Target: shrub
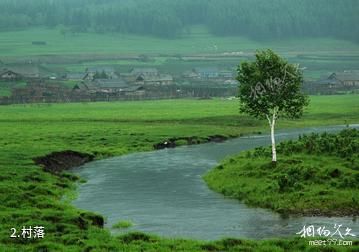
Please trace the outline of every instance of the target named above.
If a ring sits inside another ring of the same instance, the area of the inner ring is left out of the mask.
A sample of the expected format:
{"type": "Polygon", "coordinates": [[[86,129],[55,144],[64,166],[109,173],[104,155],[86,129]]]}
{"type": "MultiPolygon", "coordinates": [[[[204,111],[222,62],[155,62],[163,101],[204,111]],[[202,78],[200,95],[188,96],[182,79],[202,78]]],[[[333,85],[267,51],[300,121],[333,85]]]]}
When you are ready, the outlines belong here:
{"type": "Polygon", "coordinates": [[[112,226],[113,228],[120,229],[125,229],[130,227],[134,225],[133,224],[131,221],[120,221],[118,222],[112,226]]]}

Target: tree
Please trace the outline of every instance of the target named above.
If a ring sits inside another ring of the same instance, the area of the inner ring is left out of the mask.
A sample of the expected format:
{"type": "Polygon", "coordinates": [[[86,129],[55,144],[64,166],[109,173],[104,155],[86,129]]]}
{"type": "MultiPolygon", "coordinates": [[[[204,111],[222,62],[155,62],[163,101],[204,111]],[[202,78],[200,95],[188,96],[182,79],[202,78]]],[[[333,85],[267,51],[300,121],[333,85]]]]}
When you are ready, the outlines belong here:
{"type": "Polygon", "coordinates": [[[308,97],[301,92],[301,87],[303,83],[303,75],[298,65],[290,64],[271,50],[257,51],[254,62],[243,62],[237,67],[238,74],[237,79],[239,82],[240,111],[260,119],[267,119],[271,130],[272,154],[272,162],[277,162],[275,139],[274,133],[276,122],[279,117],[283,117],[292,119],[301,117],[304,111],[304,107],[308,105],[309,101],[308,97]]]}
{"type": "Polygon", "coordinates": [[[104,70],[101,72],[96,71],[96,72],[93,77],[95,79],[108,79],[109,77],[104,70]]]}

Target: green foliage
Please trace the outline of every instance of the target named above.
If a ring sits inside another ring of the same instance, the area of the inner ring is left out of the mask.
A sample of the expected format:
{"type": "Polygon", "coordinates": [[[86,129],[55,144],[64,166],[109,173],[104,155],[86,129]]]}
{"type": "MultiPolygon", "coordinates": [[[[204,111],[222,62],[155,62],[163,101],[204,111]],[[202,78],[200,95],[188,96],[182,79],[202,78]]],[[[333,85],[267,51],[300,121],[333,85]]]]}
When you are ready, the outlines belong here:
{"type": "MultiPolygon", "coordinates": [[[[172,72],[180,72],[200,66],[218,66],[218,60],[227,62],[228,67],[234,67],[244,57],[225,57],[210,61],[196,60],[177,60],[170,58],[166,61],[167,55],[182,54],[212,53],[227,52],[238,52],[238,45],[241,45],[240,50],[244,52],[252,52],[259,48],[268,48],[291,55],[291,61],[300,63],[308,68],[304,73],[316,74],[315,78],[332,71],[356,70],[357,66],[359,45],[353,42],[327,38],[307,38],[287,39],[271,41],[256,41],[241,35],[226,37],[215,36],[202,26],[194,26],[189,29],[189,34],[170,41],[168,39],[142,35],[113,33],[82,33],[74,35],[62,36],[57,28],[53,29],[45,27],[37,27],[24,30],[2,31],[0,36],[8,38],[0,41],[0,52],[2,56],[16,56],[22,59],[26,56],[31,56],[31,60],[36,60],[35,55],[50,55],[46,60],[62,64],[64,55],[73,62],[77,62],[77,65],[67,63],[64,67],[70,67],[74,72],[83,71],[89,66],[99,64],[108,65],[121,64],[126,72],[130,69],[129,65],[149,65],[157,67],[162,64],[172,72]],[[152,55],[162,53],[163,57],[156,58],[156,62],[144,62],[133,60],[117,60],[107,61],[103,58],[113,58],[116,54],[135,55],[145,54],[152,55]],[[40,47],[29,46],[33,40],[47,41],[47,45],[40,47]],[[293,59],[293,51],[299,51],[302,53],[293,59]],[[328,59],[328,54],[333,55],[328,59]],[[14,43],[18,43],[15,49],[14,43]]],[[[164,72],[169,71],[164,68],[164,72]]],[[[43,59],[39,56],[39,60],[43,59]]]]}
{"type": "Polygon", "coordinates": [[[95,79],[108,79],[108,75],[104,72],[106,71],[101,71],[103,72],[96,72],[93,77],[95,79]]]}
{"type": "Polygon", "coordinates": [[[291,213],[309,215],[313,214],[332,215],[357,215],[359,207],[359,189],[358,185],[359,179],[359,171],[352,163],[358,163],[359,159],[358,149],[359,145],[359,130],[353,129],[346,129],[337,134],[328,133],[305,135],[294,141],[281,142],[278,149],[285,154],[274,168],[266,159],[271,153],[270,148],[258,148],[231,158],[221,164],[222,169],[214,169],[205,175],[205,180],[211,188],[228,196],[232,196],[252,205],[269,208],[282,213],[291,213]],[[336,149],[329,148],[334,142],[336,149]]]}
{"type": "Polygon", "coordinates": [[[303,113],[304,106],[308,105],[308,101],[301,91],[301,86],[303,82],[303,78],[302,73],[297,66],[290,64],[272,51],[267,49],[266,51],[261,51],[256,53],[256,60],[253,62],[242,62],[238,68],[238,73],[237,80],[240,82],[239,89],[240,106],[241,112],[247,113],[258,118],[263,118],[272,117],[273,114],[290,118],[299,118],[303,113]]]}
{"type": "Polygon", "coordinates": [[[127,221],[123,220],[121,221],[120,221],[113,225],[112,228],[121,229],[125,229],[130,227],[134,225],[133,224],[131,221],[127,221]]]}
{"type": "Polygon", "coordinates": [[[278,145],[278,150],[287,155],[290,155],[294,153],[302,153],[314,155],[321,154],[337,156],[343,158],[344,158],[348,161],[350,161],[357,158],[359,154],[359,131],[354,129],[349,129],[343,131],[338,134],[333,134],[325,133],[321,134],[313,133],[309,135],[304,135],[300,137],[298,141],[293,141],[283,142],[278,145]]]}
{"type": "Polygon", "coordinates": [[[109,0],[105,1],[91,0],[57,0],[51,1],[35,0],[31,1],[15,0],[0,0],[0,29],[4,30],[24,28],[35,26],[61,27],[62,35],[66,36],[68,32],[75,34],[80,32],[91,31],[100,33],[107,32],[115,32],[139,34],[145,34],[169,38],[185,33],[191,25],[203,24],[215,35],[242,35],[249,36],[255,39],[274,39],[288,37],[316,36],[343,38],[358,41],[359,31],[354,24],[359,23],[357,12],[356,0],[348,0],[336,1],[318,0],[314,2],[309,0],[293,1],[273,0],[269,2],[264,0],[228,0],[224,1],[192,0],[173,1],[163,0],[109,0]]]}

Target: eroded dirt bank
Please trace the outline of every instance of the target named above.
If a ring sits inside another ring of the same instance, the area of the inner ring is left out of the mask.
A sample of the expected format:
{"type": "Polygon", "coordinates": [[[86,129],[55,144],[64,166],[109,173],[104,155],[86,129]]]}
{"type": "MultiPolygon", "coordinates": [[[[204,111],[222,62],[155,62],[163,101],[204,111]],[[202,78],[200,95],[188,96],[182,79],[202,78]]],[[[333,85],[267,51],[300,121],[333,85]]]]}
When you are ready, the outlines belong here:
{"type": "Polygon", "coordinates": [[[58,174],[64,170],[68,170],[75,167],[80,166],[88,162],[93,161],[95,156],[91,154],[85,153],[75,152],[77,151],[65,150],[67,151],[53,152],[43,157],[37,157],[33,159],[36,164],[42,167],[46,171],[54,174],[58,174]]]}

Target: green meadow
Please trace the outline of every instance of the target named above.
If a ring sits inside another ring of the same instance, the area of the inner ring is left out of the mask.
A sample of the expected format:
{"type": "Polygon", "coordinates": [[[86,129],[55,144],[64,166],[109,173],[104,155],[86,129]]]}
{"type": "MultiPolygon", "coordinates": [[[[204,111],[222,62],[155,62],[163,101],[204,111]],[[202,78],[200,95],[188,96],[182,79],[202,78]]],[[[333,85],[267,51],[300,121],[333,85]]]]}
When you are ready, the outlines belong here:
{"type": "Polygon", "coordinates": [[[353,56],[353,52],[358,52],[359,46],[354,43],[341,40],[320,38],[302,39],[292,39],[273,41],[267,41],[259,42],[243,37],[236,36],[218,37],[211,34],[202,26],[193,26],[186,35],[179,36],[175,39],[164,39],[155,37],[113,33],[79,33],[63,35],[59,29],[36,28],[24,30],[1,32],[0,49],[1,56],[10,56],[55,55],[88,54],[96,55],[101,54],[122,54],[126,55],[153,54],[189,54],[208,53],[233,52],[252,52],[258,49],[265,48],[270,48],[281,53],[301,54],[306,53],[317,55],[319,54],[326,55],[329,53],[332,55],[348,55],[353,56]],[[32,45],[32,41],[45,41],[47,45],[32,45]]]}
{"type": "MultiPolygon", "coordinates": [[[[174,74],[181,74],[185,71],[200,66],[214,66],[226,69],[234,69],[241,61],[250,59],[256,50],[270,48],[288,59],[291,63],[299,63],[301,67],[305,68],[304,75],[306,79],[317,79],[336,71],[357,70],[359,55],[359,45],[353,42],[328,38],[310,38],[275,40],[266,40],[260,41],[238,36],[230,36],[220,37],[212,35],[204,26],[193,26],[188,32],[173,39],[167,39],[155,37],[115,33],[69,33],[63,35],[60,28],[34,28],[25,30],[5,31],[0,32],[0,63],[18,63],[31,62],[41,65],[53,73],[78,72],[84,72],[86,68],[93,66],[113,66],[119,73],[127,72],[133,67],[156,67],[162,72],[166,72],[174,74]],[[135,57],[141,55],[147,55],[149,59],[142,61],[135,57]],[[44,41],[47,45],[33,45],[32,41],[44,41]],[[182,56],[191,56],[186,59],[182,56]],[[231,55],[232,51],[238,53],[231,55]]],[[[1,87],[0,95],[8,95],[12,88],[1,87]]]]}
{"type": "Polygon", "coordinates": [[[207,173],[204,177],[210,188],[227,196],[242,200],[247,204],[271,209],[280,213],[285,214],[338,216],[357,216],[359,212],[359,158],[358,154],[359,146],[359,131],[354,129],[346,129],[337,134],[313,134],[302,136],[299,140],[283,142],[278,145],[279,160],[275,167],[271,162],[271,149],[262,147],[242,153],[237,156],[229,158],[214,169],[207,173]]]}
{"type": "MultiPolygon", "coordinates": [[[[65,172],[56,176],[46,172],[34,164],[33,158],[45,155],[55,151],[72,150],[94,154],[97,159],[127,154],[132,152],[153,150],[153,145],[172,137],[195,136],[203,142],[211,135],[236,136],[269,131],[265,121],[260,121],[238,114],[239,108],[238,101],[222,99],[204,100],[179,100],[97,103],[39,104],[0,106],[0,202],[0,251],[162,251],[321,251],[307,245],[305,240],[292,238],[277,240],[265,240],[261,241],[237,239],[226,239],[219,241],[208,242],[173,239],[165,239],[140,233],[133,233],[118,237],[110,234],[109,230],[100,228],[93,224],[97,214],[78,209],[71,205],[71,201],[76,195],[76,183],[81,182],[81,178],[65,172]],[[10,238],[10,228],[19,228],[23,226],[43,225],[46,229],[46,235],[44,240],[29,240],[10,238]]],[[[358,95],[310,97],[311,103],[302,119],[294,121],[279,120],[279,128],[295,128],[318,125],[329,125],[351,123],[358,123],[359,119],[358,95]]],[[[355,251],[359,244],[355,243],[350,249],[336,246],[330,251],[355,251]]]]}

